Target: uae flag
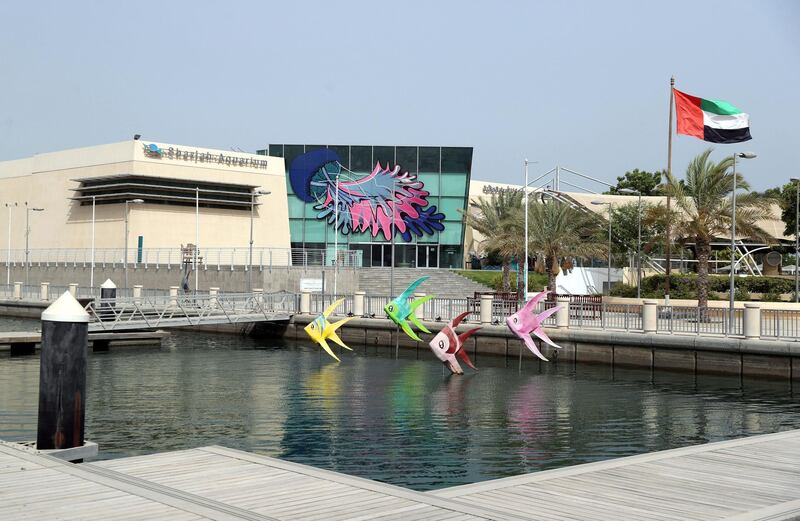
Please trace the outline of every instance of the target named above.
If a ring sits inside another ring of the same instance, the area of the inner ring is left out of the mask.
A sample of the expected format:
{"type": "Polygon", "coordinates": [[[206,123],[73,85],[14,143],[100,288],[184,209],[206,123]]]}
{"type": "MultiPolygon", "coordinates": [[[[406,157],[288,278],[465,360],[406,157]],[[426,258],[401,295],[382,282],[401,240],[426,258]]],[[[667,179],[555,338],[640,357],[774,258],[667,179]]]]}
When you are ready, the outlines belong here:
{"type": "Polygon", "coordinates": [[[677,133],[696,137],[705,141],[717,143],[737,143],[750,140],[749,115],[741,111],[726,101],[703,99],[674,89],[677,118],[677,133]]]}

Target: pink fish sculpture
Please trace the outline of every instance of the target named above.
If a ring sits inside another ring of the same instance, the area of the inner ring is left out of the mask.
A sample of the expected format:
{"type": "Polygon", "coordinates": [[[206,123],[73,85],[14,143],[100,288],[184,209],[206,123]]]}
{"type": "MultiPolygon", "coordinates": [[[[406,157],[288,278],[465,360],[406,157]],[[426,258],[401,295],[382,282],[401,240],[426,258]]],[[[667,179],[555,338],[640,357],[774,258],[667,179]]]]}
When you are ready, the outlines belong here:
{"type": "Polygon", "coordinates": [[[524,307],[506,318],[506,322],[510,330],[523,341],[528,349],[536,356],[545,361],[547,360],[538,349],[530,335],[534,335],[544,342],[557,348],[560,348],[543,332],[542,325],[544,320],[556,312],[561,306],[555,306],[539,314],[534,314],[534,309],[537,303],[541,301],[550,291],[543,291],[535,296],[523,306],[524,307]]]}
{"type": "Polygon", "coordinates": [[[430,341],[429,346],[437,358],[442,361],[452,374],[464,374],[457,359],[459,358],[471,368],[477,370],[468,356],[463,345],[464,341],[480,329],[480,327],[472,329],[460,334],[456,333],[455,329],[470,312],[468,311],[459,315],[453,319],[430,341]]]}

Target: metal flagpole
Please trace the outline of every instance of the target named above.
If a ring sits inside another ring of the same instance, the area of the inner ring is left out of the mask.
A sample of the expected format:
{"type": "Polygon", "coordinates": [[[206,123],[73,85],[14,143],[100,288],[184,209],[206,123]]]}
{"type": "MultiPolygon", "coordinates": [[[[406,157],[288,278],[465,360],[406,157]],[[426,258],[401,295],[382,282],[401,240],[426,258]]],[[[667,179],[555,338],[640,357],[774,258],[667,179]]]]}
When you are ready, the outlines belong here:
{"type": "MultiPolygon", "coordinates": [[[[7,284],[11,285],[10,284],[10,271],[11,249],[11,232],[12,228],[11,223],[12,216],[11,205],[10,203],[6,203],[6,207],[8,208],[8,226],[7,247],[8,245],[7,254],[7,284]]],[[[16,203],[13,204],[16,205],[16,203]]]]}
{"type": "MultiPolygon", "coordinates": [[[[666,235],[666,251],[665,290],[665,305],[670,305],[670,285],[671,263],[671,196],[667,194],[666,206],[667,212],[666,235]]],[[[668,162],[667,166],[668,180],[672,175],[672,130],[673,120],[674,86],[675,80],[673,75],[670,80],[669,124],[668,141],[668,162]]]]}
{"type": "Polygon", "coordinates": [[[735,314],[734,310],[735,302],[734,276],[735,268],[735,248],[736,222],[736,193],[737,189],[736,166],[736,152],[733,155],[733,180],[732,203],[731,241],[731,258],[729,284],[729,313],[728,334],[731,335],[734,333],[734,318],[735,314]]]}

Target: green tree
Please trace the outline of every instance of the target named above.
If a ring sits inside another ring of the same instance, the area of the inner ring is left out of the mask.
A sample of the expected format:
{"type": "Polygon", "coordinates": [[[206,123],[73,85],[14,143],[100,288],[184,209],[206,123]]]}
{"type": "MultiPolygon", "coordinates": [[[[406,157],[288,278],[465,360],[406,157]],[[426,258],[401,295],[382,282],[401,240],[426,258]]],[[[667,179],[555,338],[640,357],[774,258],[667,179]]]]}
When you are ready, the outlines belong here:
{"type": "Polygon", "coordinates": [[[794,236],[796,228],[797,204],[796,206],[797,192],[797,187],[794,181],[786,184],[781,188],[775,189],[771,189],[767,191],[773,195],[773,199],[780,204],[782,211],[781,217],[785,225],[784,235],[794,236]]]}
{"type": "MultiPolygon", "coordinates": [[[[639,209],[638,202],[626,204],[612,207],[612,233],[614,254],[625,254],[631,251],[635,252],[637,248],[639,219],[639,209]]],[[[661,225],[649,218],[654,210],[655,205],[642,202],[642,243],[643,251],[648,252],[655,248],[660,238],[661,225]]]]}
{"type": "Polygon", "coordinates": [[[631,189],[639,191],[644,196],[661,195],[660,189],[662,177],[666,173],[662,171],[654,172],[640,171],[638,168],[633,170],[625,172],[623,176],[617,177],[617,183],[615,187],[611,187],[609,191],[604,193],[609,194],[628,195],[619,193],[620,188],[631,189]]]}
{"type": "MultiPolygon", "coordinates": [[[[678,211],[671,218],[673,234],[677,239],[695,243],[698,266],[697,289],[701,317],[706,318],[709,292],[709,259],[711,252],[711,243],[714,239],[729,236],[732,220],[732,197],[734,178],[732,171],[733,157],[729,156],[716,163],[710,159],[711,149],[707,149],[691,161],[687,168],[686,179],[684,184],[669,174],[663,190],[674,199],[674,205],[678,211]]],[[[769,215],[770,200],[757,194],[747,193],[736,196],[736,217],[737,235],[763,240],[768,238],[768,233],[755,224],[769,215]]],[[[736,172],[737,188],[749,192],[749,186],[740,173],[736,172]]]]}
{"type": "Polygon", "coordinates": [[[512,255],[503,250],[504,242],[501,233],[505,228],[505,222],[521,208],[523,195],[522,190],[505,190],[485,198],[481,198],[476,201],[470,201],[470,210],[466,213],[461,211],[465,223],[484,236],[483,245],[487,251],[497,251],[502,257],[503,291],[510,291],[510,268],[512,255]]]}
{"type": "MultiPolygon", "coordinates": [[[[537,267],[548,274],[548,290],[556,292],[555,279],[562,266],[569,265],[573,258],[589,259],[593,257],[601,257],[607,254],[606,239],[595,215],[587,212],[580,211],[565,203],[553,200],[545,202],[531,203],[529,207],[529,252],[536,257],[537,267]]],[[[517,228],[524,217],[522,213],[515,218],[517,228]]]]}

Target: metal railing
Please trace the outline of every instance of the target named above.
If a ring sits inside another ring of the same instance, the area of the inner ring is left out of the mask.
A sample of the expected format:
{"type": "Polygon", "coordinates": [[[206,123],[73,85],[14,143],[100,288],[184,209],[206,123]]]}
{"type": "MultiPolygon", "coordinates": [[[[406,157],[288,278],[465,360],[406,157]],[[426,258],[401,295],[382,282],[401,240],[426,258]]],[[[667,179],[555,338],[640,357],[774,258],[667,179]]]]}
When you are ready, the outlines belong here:
{"type": "Polygon", "coordinates": [[[290,313],[296,313],[298,300],[296,294],[286,293],[273,294],[253,293],[229,294],[220,295],[175,295],[128,298],[117,297],[90,301],[85,307],[91,318],[90,331],[106,331],[128,329],[153,329],[167,327],[179,327],[218,324],[242,324],[265,320],[288,319],[290,313]]]}
{"type": "MultiPolygon", "coordinates": [[[[292,266],[333,266],[338,262],[339,268],[350,268],[361,267],[363,252],[356,250],[338,250],[338,255],[333,248],[322,249],[253,248],[252,267],[260,271],[292,266]]],[[[27,258],[29,266],[43,267],[90,267],[92,262],[92,250],[88,248],[46,248],[29,250],[27,258]]],[[[162,269],[181,268],[186,257],[193,263],[193,255],[185,256],[181,248],[140,248],[127,249],[127,263],[129,267],[138,267],[162,269]]],[[[198,268],[205,270],[247,270],[250,264],[249,247],[231,248],[211,247],[206,249],[201,246],[198,250],[198,268]]],[[[95,267],[119,267],[125,265],[126,254],[124,248],[97,248],[94,252],[95,267]]],[[[8,262],[13,266],[25,266],[26,256],[24,249],[12,249],[9,256],[9,250],[0,250],[0,264],[4,265],[8,262]]]]}
{"type": "Polygon", "coordinates": [[[761,309],[761,338],[787,339],[797,340],[800,339],[800,311],[792,310],[761,309]]]}
{"type": "Polygon", "coordinates": [[[734,321],[732,330],[728,327],[730,319],[729,308],[707,308],[703,310],[695,306],[667,306],[659,305],[657,309],[657,332],[668,333],[677,333],[705,335],[739,336],[743,334],[743,309],[734,309],[734,321]]]}

